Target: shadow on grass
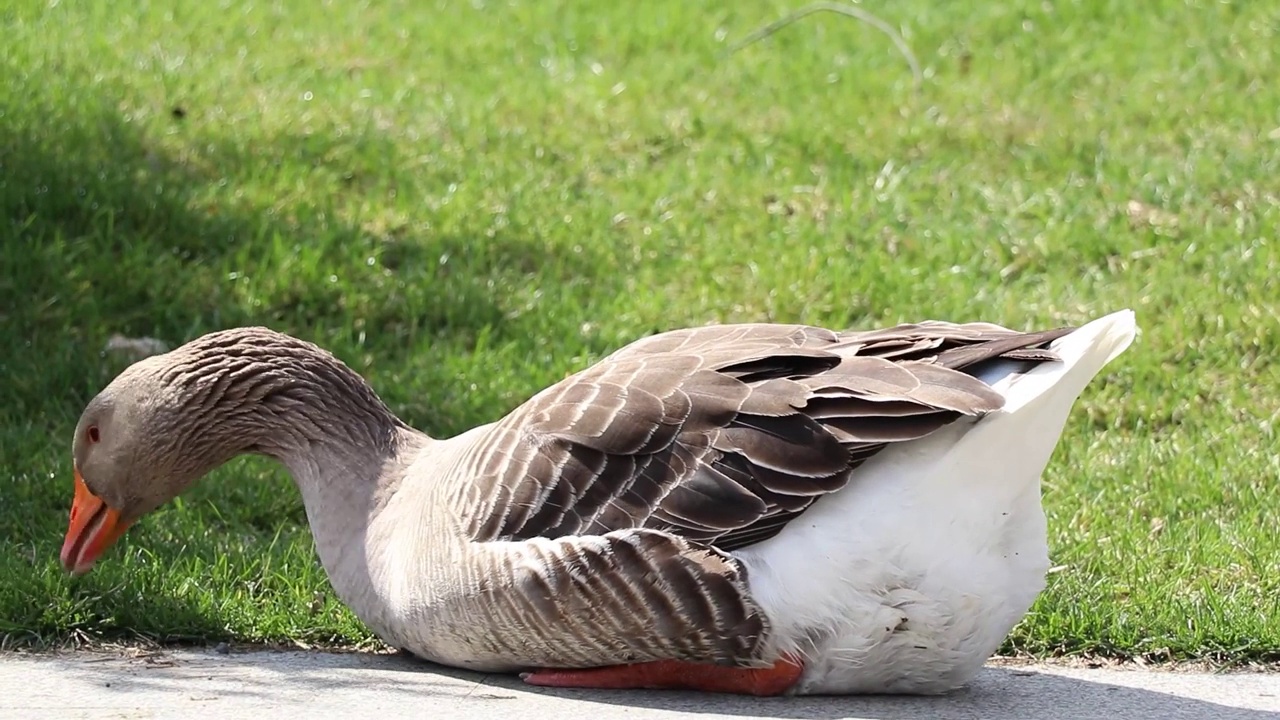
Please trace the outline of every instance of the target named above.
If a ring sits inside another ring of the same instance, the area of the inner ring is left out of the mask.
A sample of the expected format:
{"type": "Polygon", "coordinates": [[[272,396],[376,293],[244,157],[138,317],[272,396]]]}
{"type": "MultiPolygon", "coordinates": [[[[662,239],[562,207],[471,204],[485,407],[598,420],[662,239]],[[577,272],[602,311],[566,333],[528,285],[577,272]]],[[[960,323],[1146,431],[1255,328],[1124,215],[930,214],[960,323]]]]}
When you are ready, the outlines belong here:
{"type": "Polygon", "coordinates": [[[220,188],[273,173],[277,159],[338,176],[343,184],[358,184],[376,168],[348,171],[324,167],[332,156],[351,157],[351,144],[394,165],[397,151],[389,141],[368,138],[328,140],[314,136],[272,137],[270,152],[256,158],[237,145],[200,142],[199,158],[176,157],[114,112],[90,104],[84,114],[69,119],[39,108],[9,110],[0,119],[0,162],[6,179],[0,187],[0,212],[10,225],[0,230],[6,248],[0,261],[0,318],[20,341],[6,350],[5,365],[42,368],[41,376],[83,378],[70,393],[32,392],[15,386],[16,409],[33,413],[60,399],[66,412],[77,411],[91,392],[121,368],[101,364],[95,357],[109,334],[152,335],[175,343],[220,328],[260,322],[325,343],[340,355],[357,353],[361,331],[385,364],[403,360],[417,334],[473,335],[484,327],[503,331],[508,322],[495,300],[491,279],[504,271],[536,276],[547,268],[586,276],[593,266],[588,254],[555,253],[536,239],[516,239],[517,229],[496,237],[433,234],[414,237],[402,229],[374,231],[339,221],[327,198],[277,199],[262,207],[248,205],[220,188]],[[251,275],[276,271],[253,263],[261,257],[276,262],[293,258],[307,277],[275,286],[264,299],[239,292],[228,274],[251,275]],[[360,273],[363,251],[379,256],[376,270],[360,273]],[[56,119],[53,127],[38,125],[42,115],[56,119]]]}
{"type": "MultiPolygon", "coordinates": [[[[184,143],[166,142],[164,131],[125,119],[112,104],[122,90],[102,87],[62,88],[57,102],[34,88],[21,106],[0,107],[0,318],[7,338],[0,355],[0,462],[11,479],[0,508],[0,573],[14,578],[0,594],[0,631],[14,639],[122,628],[111,620],[124,603],[108,587],[66,586],[53,570],[69,501],[69,434],[83,405],[127,363],[101,354],[109,335],[152,336],[174,345],[219,328],[259,323],[315,341],[356,367],[385,380],[373,384],[410,423],[431,431],[438,420],[428,414],[456,391],[434,361],[440,353],[466,353],[478,334],[517,339],[532,332],[523,319],[507,315],[493,286],[496,276],[546,282],[566,273],[588,275],[594,266],[589,253],[561,254],[536,237],[522,239],[515,227],[488,238],[481,230],[439,234],[364,226],[333,210],[344,200],[332,193],[363,193],[376,206],[380,171],[393,176],[399,149],[389,138],[279,135],[260,149],[193,132],[184,143]],[[263,196],[280,183],[258,181],[279,172],[282,163],[301,184],[296,197],[263,196]],[[228,277],[233,273],[261,276],[268,281],[248,292],[228,277]],[[398,397],[392,378],[414,377],[413,398],[398,397]],[[332,181],[327,190],[308,194],[307,180],[310,172],[332,181]],[[99,607],[80,606],[75,598],[87,594],[102,599],[99,607]]],[[[128,617],[156,617],[192,636],[227,636],[227,625],[214,613],[174,605],[145,593],[128,617]]],[[[262,483],[246,497],[282,496],[284,487],[262,483]]],[[[264,504],[292,508],[280,521],[302,516],[290,490],[290,501],[264,504]]],[[[181,633],[139,627],[146,636],[172,638],[181,633]]],[[[229,507],[227,522],[243,526],[248,522],[229,507]]],[[[185,120],[171,117],[175,133],[185,120]]]]}

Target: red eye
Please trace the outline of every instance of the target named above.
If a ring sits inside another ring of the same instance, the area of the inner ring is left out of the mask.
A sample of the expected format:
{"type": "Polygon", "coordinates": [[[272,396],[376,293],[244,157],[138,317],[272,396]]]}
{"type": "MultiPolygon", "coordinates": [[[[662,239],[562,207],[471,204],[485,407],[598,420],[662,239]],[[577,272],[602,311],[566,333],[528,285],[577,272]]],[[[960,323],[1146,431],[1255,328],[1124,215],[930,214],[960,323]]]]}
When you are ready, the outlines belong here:
{"type": "Polygon", "coordinates": [[[86,430],[86,435],[89,442],[96,443],[100,441],[100,434],[97,426],[91,426],[86,430]]]}

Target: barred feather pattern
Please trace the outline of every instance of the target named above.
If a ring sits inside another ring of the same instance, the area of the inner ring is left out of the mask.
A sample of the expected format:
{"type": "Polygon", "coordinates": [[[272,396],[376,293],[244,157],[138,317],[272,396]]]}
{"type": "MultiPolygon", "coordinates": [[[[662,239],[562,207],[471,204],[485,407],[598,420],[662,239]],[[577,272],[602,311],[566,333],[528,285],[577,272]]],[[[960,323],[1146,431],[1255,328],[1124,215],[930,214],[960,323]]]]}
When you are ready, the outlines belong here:
{"type": "Polygon", "coordinates": [[[746,571],[731,552],[771,538],[823,496],[847,486],[861,464],[888,445],[922,438],[963,416],[976,417],[1000,408],[1003,397],[971,374],[992,360],[1016,360],[1031,366],[1056,359],[1045,347],[1072,328],[1024,334],[986,323],[957,324],[928,322],[866,332],[840,332],[794,325],[724,325],[674,331],[640,340],[538,394],[474,439],[440,480],[447,505],[469,550],[468,574],[487,579],[445,601],[452,617],[468,618],[467,643],[478,656],[515,658],[531,666],[575,667],[672,658],[740,666],[766,666],[778,657],[768,620],[748,593],[746,571]]]}

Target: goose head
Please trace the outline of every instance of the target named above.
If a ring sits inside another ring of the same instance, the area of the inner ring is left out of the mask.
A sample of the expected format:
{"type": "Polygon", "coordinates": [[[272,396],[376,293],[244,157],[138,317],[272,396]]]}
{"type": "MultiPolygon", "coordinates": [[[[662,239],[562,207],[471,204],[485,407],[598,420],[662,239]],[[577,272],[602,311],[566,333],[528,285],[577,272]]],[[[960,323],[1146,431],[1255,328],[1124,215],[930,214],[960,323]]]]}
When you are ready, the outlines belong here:
{"type": "Polygon", "coordinates": [[[230,408],[225,400],[204,405],[183,390],[187,387],[168,371],[177,366],[176,358],[161,354],[130,366],[87,404],[77,424],[72,446],[74,491],[69,523],[60,556],[63,568],[74,574],[86,573],[96,561],[138,519],[173,499],[210,471],[246,449],[245,440],[225,422],[230,408]]]}
{"type": "Polygon", "coordinates": [[[81,575],[139,519],[184,492],[205,475],[240,454],[251,453],[274,457],[289,465],[304,465],[315,448],[328,445],[338,454],[350,458],[358,447],[385,446],[388,435],[399,423],[362,378],[329,353],[312,344],[265,328],[240,328],[207,334],[167,353],[132,364],[87,404],[76,426],[73,447],[74,497],[60,559],[65,570],[81,575]]]}

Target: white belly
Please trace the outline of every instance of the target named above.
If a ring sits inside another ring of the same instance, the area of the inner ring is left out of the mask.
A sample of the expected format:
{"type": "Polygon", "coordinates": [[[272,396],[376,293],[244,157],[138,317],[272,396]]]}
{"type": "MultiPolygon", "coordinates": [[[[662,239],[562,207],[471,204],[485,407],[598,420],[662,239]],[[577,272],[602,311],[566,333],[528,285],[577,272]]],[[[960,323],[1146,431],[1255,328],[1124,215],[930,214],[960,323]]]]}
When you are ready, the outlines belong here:
{"type": "Polygon", "coordinates": [[[736,552],[748,568],[750,592],[770,619],[779,651],[800,654],[806,668],[795,693],[938,693],[956,688],[970,680],[1042,591],[1048,566],[1046,523],[1040,500],[1040,477],[1053,452],[1075,399],[1100,369],[1133,341],[1136,329],[1132,312],[1120,311],[1094,321],[1051,344],[1062,361],[1042,364],[1022,375],[1011,362],[987,366],[980,377],[1007,398],[1004,408],[977,421],[960,420],[921,440],[887,448],[856,471],[849,486],[819,500],[772,539],[736,552]]]}
{"type": "MultiPolygon", "coordinates": [[[[1045,517],[1040,503],[1039,474],[1043,467],[999,467],[1004,447],[981,459],[965,449],[972,422],[961,421],[928,438],[883,452],[858,470],[850,487],[820,500],[775,538],[737,553],[748,566],[751,592],[770,617],[781,650],[804,656],[806,670],[795,693],[937,693],[955,689],[970,680],[1043,589],[1048,560],[1045,517]]],[[[989,417],[985,422],[1013,419],[989,417]]]]}

